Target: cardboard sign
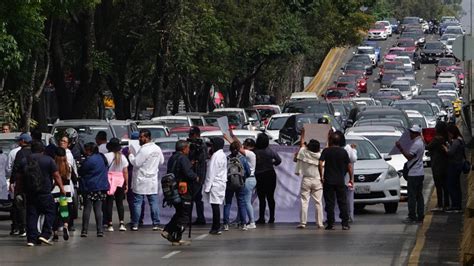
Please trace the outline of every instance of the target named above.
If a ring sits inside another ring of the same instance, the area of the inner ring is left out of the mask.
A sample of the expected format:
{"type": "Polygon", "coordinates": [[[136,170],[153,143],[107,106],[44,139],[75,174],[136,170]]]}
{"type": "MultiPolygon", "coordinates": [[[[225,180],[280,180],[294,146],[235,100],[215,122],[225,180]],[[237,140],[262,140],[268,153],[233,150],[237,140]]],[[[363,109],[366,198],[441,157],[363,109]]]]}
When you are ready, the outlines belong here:
{"type": "Polygon", "coordinates": [[[219,118],[218,117],[217,122],[218,126],[224,135],[230,136],[229,126],[228,122],[228,118],[227,116],[223,116],[219,118]]]}
{"type": "Polygon", "coordinates": [[[321,144],[321,148],[327,147],[328,135],[332,127],[328,124],[303,124],[305,132],[303,142],[308,142],[312,139],[318,140],[321,144]]]}
{"type": "MultiPolygon", "coordinates": [[[[408,130],[404,132],[400,138],[399,141],[403,149],[408,151],[412,145],[414,141],[410,138],[410,134],[408,130]]],[[[393,148],[390,152],[389,155],[391,155],[400,154],[401,152],[395,145],[395,143],[393,143],[394,147],[393,148]]]]}

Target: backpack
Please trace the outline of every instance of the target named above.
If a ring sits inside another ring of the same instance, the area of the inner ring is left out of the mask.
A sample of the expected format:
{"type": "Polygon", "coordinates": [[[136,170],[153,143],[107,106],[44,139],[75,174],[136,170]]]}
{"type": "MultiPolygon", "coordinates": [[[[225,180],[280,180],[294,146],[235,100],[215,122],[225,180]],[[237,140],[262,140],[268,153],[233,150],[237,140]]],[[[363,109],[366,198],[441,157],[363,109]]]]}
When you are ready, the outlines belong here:
{"type": "Polygon", "coordinates": [[[41,169],[38,162],[29,156],[26,159],[26,164],[23,169],[24,177],[24,184],[26,191],[35,194],[39,193],[43,187],[43,178],[41,169]]]}
{"type": "Polygon", "coordinates": [[[178,186],[178,182],[176,177],[174,173],[178,159],[178,157],[177,156],[173,164],[171,171],[162,177],[161,181],[161,185],[164,197],[163,203],[162,205],[163,207],[168,206],[172,207],[174,204],[178,204],[181,203],[181,197],[179,193],[178,186]]]}
{"type": "Polygon", "coordinates": [[[237,191],[241,189],[244,185],[245,171],[244,167],[241,162],[239,158],[240,157],[229,157],[228,159],[227,170],[227,189],[231,190],[232,191],[237,191]]]}

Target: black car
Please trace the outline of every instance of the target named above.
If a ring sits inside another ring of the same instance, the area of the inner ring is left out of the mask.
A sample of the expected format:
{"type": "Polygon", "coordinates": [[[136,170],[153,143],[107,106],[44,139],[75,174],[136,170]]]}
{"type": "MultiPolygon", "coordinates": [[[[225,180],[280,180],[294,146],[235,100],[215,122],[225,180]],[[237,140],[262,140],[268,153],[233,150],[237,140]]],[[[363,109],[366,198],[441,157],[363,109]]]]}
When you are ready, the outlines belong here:
{"type": "Polygon", "coordinates": [[[446,46],[442,43],[438,41],[434,42],[427,42],[422,48],[420,54],[422,63],[437,62],[440,58],[445,57],[446,51],[446,46]]]}
{"type": "Polygon", "coordinates": [[[399,27],[402,29],[400,31],[403,33],[407,27],[411,27],[408,25],[420,25],[420,18],[418,17],[404,17],[401,22],[399,27]]]}
{"type": "Polygon", "coordinates": [[[332,127],[336,130],[343,131],[342,127],[334,116],[323,114],[311,113],[313,114],[299,114],[290,116],[287,120],[285,124],[282,128],[279,133],[279,138],[278,143],[285,145],[297,145],[300,139],[301,132],[303,128],[304,124],[317,124],[319,118],[325,117],[329,120],[332,127]]]}
{"type": "Polygon", "coordinates": [[[317,100],[313,100],[310,99],[306,100],[302,100],[294,102],[288,102],[284,105],[282,113],[323,113],[330,114],[334,115],[334,109],[331,103],[325,102],[327,101],[317,100]]]}
{"type": "Polygon", "coordinates": [[[381,87],[386,87],[390,86],[391,83],[399,77],[401,77],[405,76],[405,72],[402,70],[387,70],[384,72],[384,76],[382,78],[381,83],[381,87]]]}
{"type": "Polygon", "coordinates": [[[364,65],[365,69],[367,75],[372,75],[373,73],[373,66],[372,61],[369,55],[361,54],[357,54],[352,57],[352,59],[347,63],[350,64],[360,64],[364,65]]]}

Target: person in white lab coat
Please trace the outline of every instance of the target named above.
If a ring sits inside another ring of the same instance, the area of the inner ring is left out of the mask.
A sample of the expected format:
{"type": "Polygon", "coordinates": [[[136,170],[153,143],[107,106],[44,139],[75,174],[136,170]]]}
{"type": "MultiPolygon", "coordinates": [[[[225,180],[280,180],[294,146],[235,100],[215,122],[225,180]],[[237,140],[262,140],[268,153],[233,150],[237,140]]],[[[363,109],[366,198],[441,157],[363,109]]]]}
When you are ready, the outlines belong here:
{"type": "Polygon", "coordinates": [[[141,147],[137,152],[135,156],[132,152],[129,156],[129,162],[134,166],[132,188],[134,197],[133,204],[134,213],[133,217],[131,231],[137,231],[138,229],[139,220],[142,209],[142,204],[146,197],[149,202],[153,227],[153,231],[157,231],[161,229],[160,224],[158,200],[158,176],[159,166],[165,162],[161,148],[151,141],[151,132],[146,129],[141,129],[139,136],[139,142],[141,147]]]}
{"type": "Polygon", "coordinates": [[[223,150],[224,144],[224,140],[221,138],[212,138],[211,141],[212,146],[211,150],[212,156],[207,166],[208,167],[205,181],[204,182],[203,196],[207,198],[212,207],[213,217],[213,221],[210,234],[217,235],[222,234],[220,227],[221,227],[220,220],[220,206],[223,203],[225,196],[227,177],[227,158],[223,150]]]}

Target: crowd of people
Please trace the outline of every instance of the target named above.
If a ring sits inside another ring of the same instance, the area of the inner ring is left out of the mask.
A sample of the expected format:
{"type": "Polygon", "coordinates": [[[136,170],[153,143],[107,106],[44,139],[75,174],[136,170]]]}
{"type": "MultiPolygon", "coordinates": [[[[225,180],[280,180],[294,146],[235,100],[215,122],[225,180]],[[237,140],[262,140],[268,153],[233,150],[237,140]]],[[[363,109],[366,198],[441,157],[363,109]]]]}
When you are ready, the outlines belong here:
{"type": "MultiPolygon", "coordinates": [[[[133,134],[128,146],[123,148],[119,139],[113,138],[108,141],[106,132],[98,132],[96,142],[79,143],[77,132],[71,128],[66,130],[57,145],[51,144],[45,147],[41,139],[41,132],[21,133],[18,138],[18,147],[0,158],[0,165],[5,164],[5,176],[10,179],[10,191],[14,202],[11,213],[11,234],[26,237],[27,245],[48,244],[58,240],[61,230],[63,239],[67,241],[82,207],[82,222],[81,237],[88,237],[90,214],[94,212],[97,237],[104,237],[104,231],[114,232],[113,206],[115,201],[118,217],[118,230],[126,231],[124,200],[127,199],[130,212],[129,230],[137,231],[143,223],[145,201],[149,204],[153,231],[160,231],[162,236],[174,245],[189,245],[190,241],[182,240],[187,225],[205,225],[204,200],[210,204],[212,211],[212,222],[209,233],[213,235],[220,235],[235,222],[242,231],[254,229],[260,224],[275,223],[275,201],[274,196],[277,180],[275,169],[283,160],[269,145],[269,137],[263,133],[259,134],[256,140],[247,139],[242,143],[232,133],[206,142],[200,137],[199,127],[191,127],[188,140],[177,140],[174,153],[167,162],[167,173],[175,178],[179,198],[169,202],[176,212],[166,226],[161,226],[159,199],[159,167],[166,162],[160,147],[153,143],[150,131],[145,129],[133,134]],[[252,198],[255,189],[259,200],[259,217],[255,219],[252,198]],[[234,196],[237,203],[237,219],[231,222],[230,211],[234,196]],[[228,156],[224,151],[225,140],[230,143],[228,156]],[[197,220],[191,220],[194,204],[197,220]],[[267,202],[269,211],[268,220],[266,214],[267,202]],[[42,227],[38,230],[40,215],[42,227]]],[[[301,176],[301,214],[298,229],[306,228],[308,221],[308,208],[311,197],[315,202],[316,228],[335,230],[335,208],[337,204],[343,230],[350,230],[350,220],[347,191],[354,188],[353,168],[357,158],[357,146],[346,143],[343,132],[331,130],[328,134],[328,146],[321,150],[321,144],[315,139],[305,140],[305,133],[303,129],[299,151],[293,157],[296,163],[295,174],[301,176]],[[325,203],[326,225],[323,224],[323,198],[325,203]]],[[[463,170],[465,144],[457,127],[440,122],[436,127],[436,136],[427,147],[431,154],[433,175],[438,199],[438,206],[434,211],[461,211],[460,176],[463,170]]],[[[423,158],[425,147],[420,128],[415,125],[409,129],[412,145],[407,148],[398,142],[394,144],[407,159],[405,177],[408,182],[408,216],[405,222],[411,224],[423,222],[424,217],[423,182],[424,177],[423,158]]],[[[1,132],[8,133],[9,127],[4,123],[1,132]]]]}

